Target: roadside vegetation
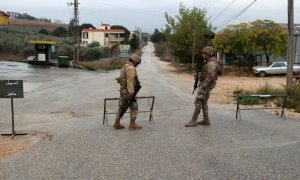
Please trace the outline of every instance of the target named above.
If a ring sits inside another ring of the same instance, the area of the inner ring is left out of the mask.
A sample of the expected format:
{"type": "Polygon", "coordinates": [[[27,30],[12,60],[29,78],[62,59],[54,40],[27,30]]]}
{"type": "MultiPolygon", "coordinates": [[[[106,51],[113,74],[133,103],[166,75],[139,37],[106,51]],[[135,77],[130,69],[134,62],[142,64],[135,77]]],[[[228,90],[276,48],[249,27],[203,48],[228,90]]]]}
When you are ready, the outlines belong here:
{"type": "MultiPolygon", "coordinates": [[[[235,95],[239,94],[240,95],[257,95],[261,94],[268,95],[285,95],[287,96],[285,104],[285,107],[290,109],[294,109],[296,113],[300,113],[300,84],[295,85],[290,87],[287,89],[283,87],[284,88],[275,88],[271,85],[269,84],[265,84],[254,90],[250,91],[246,91],[246,90],[240,88],[236,88],[236,90],[232,93],[235,95]]],[[[259,105],[269,103],[273,103],[278,106],[281,106],[280,101],[276,98],[263,98],[257,97],[253,96],[255,97],[246,97],[241,99],[240,104],[247,105],[259,105]]]]}
{"type": "MultiPolygon", "coordinates": [[[[266,60],[266,64],[270,64],[270,57],[281,57],[286,58],[287,50],[287,42],[288,34],[281,25],[269,20],[256,20],[252,22],[233,25],[228,25],[222,30],[216,33],[212,32],[215,30],[209,22],[206,14],[206,10],[194,7],[193,9],[186,8],[181,2],[178,14],[174,18],[165,13],[166,23],[166,28],[160,30],[156,29],[151,36],[151,40],[155,45],[155,54],[164,61],[171,61],[174,66],[185,70],[189,69],[191,73],[195,66],[195,61],[199,61],[201,64],[202,58],[201,56],[203,47],[208,45],[214,47],[218,52],[226,57],[226,63],[222,65],[222,75],[247,76],[253,76],[251,67],[263,64],[262,60],[264,55],[266,60]],[[183,65],[187,68],[182,68],[183,65]]],[[[268,84],[266,84],[255,90],[251,91],[247,91],[237,88],[233,94],[287,94],[286,107],[291,109],[295,109],[296,112],[300,112],[300,85],[294,86],[287,89],[283,88],[277,89],[268,84]]],[[[262,99],[258,97],[243,98],[241,104],[251,105],[262,104],[266,103],[267,99],[262,99]]],[[[271,102],[280,105],[274,98],[271,102]]]]}
{"type": "Polygon", "coordinates": [[[181,63],[185,64],[193,69],[196,60],[202,62],[201,52],[204,46],[210,45],[214,47],[218,52],[226,57],[226,61],[224,66],[235,66],[239,68],[239,70],[246,70],[251,71],[251,68],[256,65],[262,64],[263,55],[266,59],[266,64],[268,64],[271,58],[282,57],[286,57],[287,51],[287,42],[288,34],[281,25],[269,20],[261,20],[259,19],[252,22],[233,25],[228,25],[222,30],[216,33],[212,32],[215,30],[209,22],[205,9],[197,8],[186,8],[181,2],[178,14],[174,17],[165,14],[166,22],[166,28],[164,29],[154,31],[151,37],[151,41],[155,43],[155,47],[156,54],[164,60],[166,55],[169,54],[167,57],[173,56],[174,63],[181,63]]]}
{"type": "MultiPolygon", "coordinates": [[[[72,60],[75,47],[75,43],[73,35],[73,29],[72,22],[71,20],[68,30],[63,27],[59,27],[53,30],[45,29],[40,29],[29,27],[7,26],[0,26],[0,55],[1,59],[20,61],[26,61],[27,57],[35,55],[34,44],[29,44],[29,40],[50,40],[55,42],[55,52],[50,55],[52,55],[51,59],[58,59],[59,56],[68,56],[72,60]]],[[[123,63],[124,65],[123,58],[117,58],[120,52],[118,46],[114,46],[110,48],[101,47],[98,42],[93,42],[85,46],[80,46],[80,65],[90,70],[101,69],[105,69],[107,70],[120,68],[123,63]]],[[[118,25],[112,25],[111,29],[122,29],[126,32],[122,36],[125,40],[124,44],[130,44],[132,52],[138,51],[141,46],[149,39],[150,34],[142,34],[141,42],[135,34],[131,39],[130,36],[130,31],[125,27],[118,25]]],[[[38,19],[26,14],[25,13],[24,19],[42,22],[52,22],[46,19],[38,19]]],[[[96,29],[93,25],[85,23],[80,26],[79,30],[89,28],[96,29]]]]}

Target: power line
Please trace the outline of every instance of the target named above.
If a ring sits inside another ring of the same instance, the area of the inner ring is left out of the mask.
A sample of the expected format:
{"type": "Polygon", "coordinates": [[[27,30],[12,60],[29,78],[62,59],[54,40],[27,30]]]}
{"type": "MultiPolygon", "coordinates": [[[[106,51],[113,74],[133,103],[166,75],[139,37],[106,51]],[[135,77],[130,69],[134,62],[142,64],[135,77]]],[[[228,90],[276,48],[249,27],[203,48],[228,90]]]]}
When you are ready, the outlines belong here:
{"type": "Polygon", "coordinates": [[[216,0],[212,0],[207,4],[206,9],[209,9],[214,3],[215,5],[216,0]]]}
{"type": "Polygon", "coordinates": [[[258,0],[255,0],[253,1],[239,12],[226,20],[221,23],[222,24],[216,27],[217,28],[221,27],[231,22],[237,18],[242,14],[256,2],[258,0]]]}
{"type": "Polygon", "coordinates": [[[224,10],[220,12],[217,16],[216,16],[210,21],[212,22],[225,12],[236,0],[232,0],[225,8],[224,10]]]}

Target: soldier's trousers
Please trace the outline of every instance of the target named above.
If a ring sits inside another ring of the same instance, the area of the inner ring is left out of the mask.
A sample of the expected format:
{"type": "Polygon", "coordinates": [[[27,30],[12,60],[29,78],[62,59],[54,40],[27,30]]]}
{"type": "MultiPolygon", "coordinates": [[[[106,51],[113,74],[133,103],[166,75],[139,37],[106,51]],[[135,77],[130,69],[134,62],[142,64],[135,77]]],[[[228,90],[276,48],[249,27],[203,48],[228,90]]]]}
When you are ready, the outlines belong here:
{"type": "Polygon", "coordinates": [[[201,113],[201,108],[203,112],[203,120],[205,121],[209,121],[208,114],[208,105],[207,103],[209,98],[210,92],[211,91],[207,92],[201,91],[199,90],[196,97],[194,102],[195,106],[194,112],[193,115],[193,119],[197,119],[200,113],[201,113]]]}
{"type": "MultiPolygon", "coordinates": [[[[123,108],[124,110],[124,106],[128,101],[129,100],[128,93],[122,92],[120,92],[120,97],[118,110],[116,115],[116,119],[119,119],[120,118],[119,115],[122,110],[123,108]]],[[[134,121],[136,119],[138,110],[138,106],[137,101],[133,102],[132,102],[129,108],[130,110],[130,119],[134,121]]]]}

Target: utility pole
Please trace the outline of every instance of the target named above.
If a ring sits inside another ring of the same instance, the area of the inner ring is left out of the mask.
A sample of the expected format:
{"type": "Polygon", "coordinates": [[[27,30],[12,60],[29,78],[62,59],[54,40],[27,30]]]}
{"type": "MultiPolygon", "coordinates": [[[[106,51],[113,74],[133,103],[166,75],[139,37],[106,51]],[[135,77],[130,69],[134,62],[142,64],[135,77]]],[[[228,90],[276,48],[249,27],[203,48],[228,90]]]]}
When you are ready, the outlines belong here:
{"type": "Polygon", "coordinates": [[[68,4],[68,6],[73,6],[74,4],[74,10],[73,29],[74,39],[76,44],[75,47],[73,54],[73,60],[74,65],[78,65],[79,60],[80,46],[80,41],[79,20],[78,0],[74,0],[74,3],[71,2],[66,4],[68,4]]]}
{"type": "Polygon", "coordinates": [[[136,46],[139,51],[140,47],[140,28],[139,27],[135,27],[135,31],[137,40],[136,42],[136,46]]]}
{"type": "Polygon", "coordinates": [[[291,86],[292,85],[293,71],[293,66],[295,58],[294,50],[294,0],[288,0],[288,51],[287,68],[287,76],[286,86],[287,88],[291,86]]]}

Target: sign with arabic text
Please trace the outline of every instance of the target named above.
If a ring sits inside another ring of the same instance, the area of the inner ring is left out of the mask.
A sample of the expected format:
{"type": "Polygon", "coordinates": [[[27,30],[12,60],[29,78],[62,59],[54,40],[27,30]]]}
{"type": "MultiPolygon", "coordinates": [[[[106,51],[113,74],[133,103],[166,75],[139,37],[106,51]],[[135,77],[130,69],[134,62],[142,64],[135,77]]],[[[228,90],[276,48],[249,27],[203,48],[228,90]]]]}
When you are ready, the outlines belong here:
{"type": "Polygon", "coordinates": [[[0,80],[0,98],[24,98],[23,87],[23,80],[0,80]]]}

